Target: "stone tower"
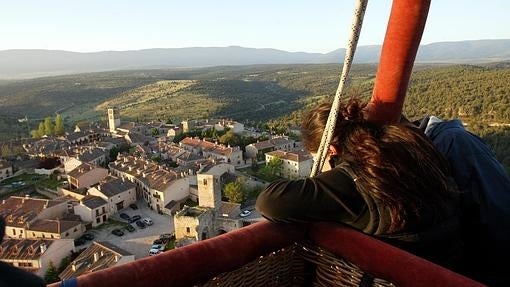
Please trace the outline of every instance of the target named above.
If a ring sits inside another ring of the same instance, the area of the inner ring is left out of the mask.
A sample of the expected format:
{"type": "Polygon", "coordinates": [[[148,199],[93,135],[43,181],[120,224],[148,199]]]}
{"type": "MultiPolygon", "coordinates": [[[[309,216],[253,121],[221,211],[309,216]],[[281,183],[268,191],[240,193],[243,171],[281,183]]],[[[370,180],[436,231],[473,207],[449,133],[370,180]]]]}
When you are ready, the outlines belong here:
{"type": "Polygon", "coordinates": [[[108,111],[108,123],[110,132],[115,132],[116,128],[120,126],[120,115],[118,110],[114,108],[109,108],[108,111]]]}
{"type": "Polygon", "coordinates": [[[221,204],[221,187],[217,178],[213,174],[209,174],[205,173],[206,174],[197,174],[199,204],[199,206],[204,207],[215,208],[219,208],[221,204]]]}

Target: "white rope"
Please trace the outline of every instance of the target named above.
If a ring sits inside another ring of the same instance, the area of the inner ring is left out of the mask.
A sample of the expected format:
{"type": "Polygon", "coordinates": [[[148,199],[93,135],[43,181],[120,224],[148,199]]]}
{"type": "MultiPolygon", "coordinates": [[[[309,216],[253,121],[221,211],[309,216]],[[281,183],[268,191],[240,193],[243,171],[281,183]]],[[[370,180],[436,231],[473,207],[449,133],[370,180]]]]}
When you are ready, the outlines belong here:
{"type": "Polygon", "coordinates": [[[340,106],[340,99],[344,89],[357,45],[362,25],[364,14],[367,6],[368,0],[358,0],[356,4],[354,15],[351,28],[351,33],[346,51],[343,68],[339,83],[327,122],[316,157],[316,159],[312,168],[311,176],[314,176],[318,174],[324,165],[332,136],[335,128],[340,106]]]}

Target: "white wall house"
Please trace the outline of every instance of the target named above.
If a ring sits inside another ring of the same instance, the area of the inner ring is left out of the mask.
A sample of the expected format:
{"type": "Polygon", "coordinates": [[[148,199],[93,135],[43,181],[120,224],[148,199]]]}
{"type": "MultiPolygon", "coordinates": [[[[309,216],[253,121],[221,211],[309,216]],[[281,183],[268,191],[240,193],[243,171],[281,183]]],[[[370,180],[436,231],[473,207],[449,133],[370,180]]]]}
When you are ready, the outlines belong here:
{"type": "Polygon", "coordinates": [[[61,262],[63,258],[71,254],[71,251],[74,251],[74,241],[70,239],[46,240],[36,239],[4,239],[0,245],[0,260],[29,272],[31,272],[43,278],[51,262],[57,266],[61,262]]]}
{"type": "Polygon", "coordinates": [[[108,212],[110,216],[127,207],[131,204],[136,202],[136,185],[131,182],[119,178],[109,177],[105,181],[101,182],[98,186],[88,189],[88,194],[102,198],[108,203],[108,212]]]}
{"type": "Polygon", "coordinates": [[[116,176],[132,182],[136,185],[137,194],[145,200],[150,208],[161,213],[170,213],[165,207],[173,202],[185,200],[189,195],[189,183],[188,174],[183,172],[178,172],[153,163],[145,159],[139,158],[132,156],[119,156],[117,160],[109,165],[111,172],[116,176]]]}
{"type": "Polygon", "coordinates": [[[87,163],[83,163],[68,173],[68,180],[70,185],[75,188],[86,188],[98,183],[104,178],[108,175],[108,170],[104,168],[98,167],[87,163]]]}
{"type": "Polygon", "coordinates": [[[106,201],[102,198],[97,196],[88,195],[81,199],[79,204],[74,206],[74,213],[80,217],[82,221],[86,222],[87,229],[98,226],[102,224],[108,220],[109,216],[108,209],[108,205],[106,201]]]}
{"type": "Polygon", "coordinates": [[[308,177],[310,175],[313,162],[313,158],[309,153],[305,152],[289,152],[281,150],[276,150],[265,154],[266,158],[266,164],[276,157],[282,159],[282,165],[281,176],[285,178],[292,179],[296,179],[308,177]]]}

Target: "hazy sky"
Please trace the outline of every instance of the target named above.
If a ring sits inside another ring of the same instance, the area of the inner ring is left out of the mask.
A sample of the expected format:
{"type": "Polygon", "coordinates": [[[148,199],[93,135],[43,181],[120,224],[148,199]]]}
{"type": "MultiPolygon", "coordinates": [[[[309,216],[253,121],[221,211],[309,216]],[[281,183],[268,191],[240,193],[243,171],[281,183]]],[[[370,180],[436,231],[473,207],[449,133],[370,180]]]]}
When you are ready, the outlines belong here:
{"type": "MultiPolygon", "coordinates": [[[[0,0],[0,50],[11,49],[52,49],[78,51],[124,50],[202,46],[227,46],[234,45],[259,48],[275,48],[289,51],[328,52],[346,46],[355,0],[248,0],[180,0],[143,1],[125,0],[61,0],[0,0]]],[[[423,44],[442,41],[510,38],[510,0],[433,0],[422,41],[423,44]]],[[[391,5],[391,0],[370,0],[359,45],[382,44],[391,5]]]]}

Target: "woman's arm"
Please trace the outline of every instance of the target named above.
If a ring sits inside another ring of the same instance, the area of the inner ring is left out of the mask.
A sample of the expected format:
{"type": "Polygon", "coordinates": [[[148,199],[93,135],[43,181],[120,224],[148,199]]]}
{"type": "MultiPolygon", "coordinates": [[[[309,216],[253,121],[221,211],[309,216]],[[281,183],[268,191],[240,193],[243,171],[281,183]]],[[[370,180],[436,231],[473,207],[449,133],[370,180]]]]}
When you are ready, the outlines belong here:
{"type": "Polygon", "coordinates": [[[266,218],[272,221],[283,222],[331,221],[349,223],[359,216],[365,204],[361,196],[356,190],[354,183],[351,178],[339,169],[338,168],[322,173],[316,177],[299,180],[282,180],[273,182],[259,195],[256,205],[257,210],[266,218]]]}

